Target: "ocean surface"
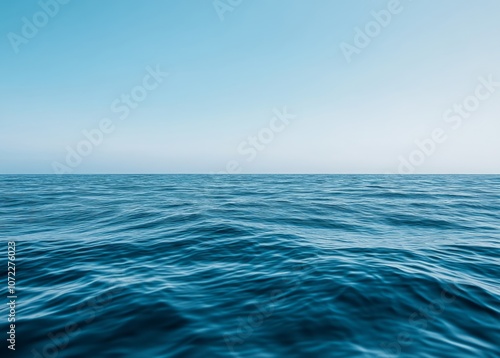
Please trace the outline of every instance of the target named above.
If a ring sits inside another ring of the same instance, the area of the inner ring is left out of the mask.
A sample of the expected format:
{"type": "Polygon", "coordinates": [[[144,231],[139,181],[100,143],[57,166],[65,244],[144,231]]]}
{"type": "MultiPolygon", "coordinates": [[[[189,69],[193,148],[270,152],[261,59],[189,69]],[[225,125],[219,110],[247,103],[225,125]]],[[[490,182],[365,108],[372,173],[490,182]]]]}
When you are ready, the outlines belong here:
{"type": "Polygon", "coordinates": [[[500,357],[500,176],[479,176],[273,175],[249,176],[169,175],[6,176],[0,176],[0,235],[2,239],[4,290],[1,313],[3,357],[219,357],[500,357]],[[16,241],[16,352],[7,350],[7,241],[16,241]]]}

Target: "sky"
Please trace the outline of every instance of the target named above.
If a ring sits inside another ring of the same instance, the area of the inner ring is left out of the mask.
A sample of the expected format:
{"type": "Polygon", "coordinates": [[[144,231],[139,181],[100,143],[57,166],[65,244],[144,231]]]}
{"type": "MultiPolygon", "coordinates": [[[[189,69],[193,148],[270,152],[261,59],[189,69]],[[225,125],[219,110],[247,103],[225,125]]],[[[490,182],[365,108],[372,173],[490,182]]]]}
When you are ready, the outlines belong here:
{"type": "Polygon", "coordinates": [[[357,174],[500,173],[500,34],[500,1],[413,0],[366,1],[300,0],[201,0],[179,1],[85,0],[1,1],[0,10],[0,173],[80,174],[101,173],[291,173],[357,174]]]}

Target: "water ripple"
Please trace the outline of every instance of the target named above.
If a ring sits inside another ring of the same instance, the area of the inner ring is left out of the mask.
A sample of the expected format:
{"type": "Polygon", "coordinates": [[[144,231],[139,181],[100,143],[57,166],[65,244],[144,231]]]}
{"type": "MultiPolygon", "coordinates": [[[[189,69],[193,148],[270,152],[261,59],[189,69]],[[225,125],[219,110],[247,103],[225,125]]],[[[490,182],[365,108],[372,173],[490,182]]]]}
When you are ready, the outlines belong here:
{"type": "Polygon", "coordinates": [[[106,176],[0,176],[0,234],[5,240],[16,240],[18,296],[18,355],[24,357],[426,357],[499,357],[500,290],[498,286],[500,257],[500,176],[212,176],[202,175],[182,176],[114,175],[106,176]]]}

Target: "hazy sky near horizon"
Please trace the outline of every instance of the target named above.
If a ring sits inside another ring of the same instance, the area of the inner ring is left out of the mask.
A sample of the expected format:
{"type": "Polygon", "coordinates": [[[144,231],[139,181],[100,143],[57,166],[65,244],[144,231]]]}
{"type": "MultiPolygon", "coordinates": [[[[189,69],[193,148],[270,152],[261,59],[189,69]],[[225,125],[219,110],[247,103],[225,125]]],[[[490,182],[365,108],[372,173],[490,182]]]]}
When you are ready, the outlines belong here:
{"type": "Polygon", "coordinates": [[[252,173],[500,173],[500,20],[499,0],[460,1],[446,0],[357,1],[307,0],[208,0],[172,1],[90,0],[59,3],[54,0],[3,1],[0,5],[0,99],[0,173],[210,173],[223,171],[252,173]]]}

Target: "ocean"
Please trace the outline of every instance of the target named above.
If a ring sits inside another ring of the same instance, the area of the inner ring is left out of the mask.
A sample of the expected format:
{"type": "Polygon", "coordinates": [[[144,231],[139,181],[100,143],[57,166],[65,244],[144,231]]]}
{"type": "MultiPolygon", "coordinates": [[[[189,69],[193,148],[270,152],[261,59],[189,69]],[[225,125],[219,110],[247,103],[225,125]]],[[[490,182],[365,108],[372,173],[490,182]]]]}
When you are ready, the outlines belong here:
{"type": "Polygon", "coordinates": [[[2,357],[224,357],[500,357],[500,176],[462,175],[238,175],[234,176],[214,175],[4,175],[0,177],[0,235],[2,239],[4,290],[1,314],[3,337],[2,357]],[[15,246],[15,351],[8,349],[9,303],[7,286],[9,241],[15,246]]]}

